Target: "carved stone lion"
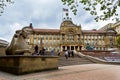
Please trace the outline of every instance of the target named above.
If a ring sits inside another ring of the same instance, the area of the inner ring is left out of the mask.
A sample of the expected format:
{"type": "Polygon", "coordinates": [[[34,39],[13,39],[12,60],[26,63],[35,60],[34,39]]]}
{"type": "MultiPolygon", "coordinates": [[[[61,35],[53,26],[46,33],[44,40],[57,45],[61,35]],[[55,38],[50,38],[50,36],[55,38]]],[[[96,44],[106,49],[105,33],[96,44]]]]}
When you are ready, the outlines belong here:
{"type": "Polygon", "coordinates": [[[28,37],[28,34],[32,32],[32,30],[31,23],[29,27],[25,27],[21,30],[17,31],[16,32],[13,37],[11,43],[7,48],[6,51],[6,55],[23,55],[25,53],[30,53],[30,50],[26,42],[26,38],[28,37]]]}

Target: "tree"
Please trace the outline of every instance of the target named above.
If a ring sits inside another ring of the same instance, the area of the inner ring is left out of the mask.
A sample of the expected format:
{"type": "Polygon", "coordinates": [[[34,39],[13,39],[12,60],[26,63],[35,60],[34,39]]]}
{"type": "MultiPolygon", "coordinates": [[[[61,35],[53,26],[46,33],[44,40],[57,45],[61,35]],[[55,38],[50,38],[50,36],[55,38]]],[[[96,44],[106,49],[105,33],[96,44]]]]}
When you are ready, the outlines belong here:
{"type": "Polygon", "coordinates": [[[120,47],[120,36],[119,35],[117,39],[117,43],[120,47]]]}
{"type": "Polygon", "coordinates": [[[4,10],[7,5],[7,3],[13,3],[13,1],[11,0],[0,0],[0,17],[1,15],[4,11],[4,10]]]}
{"type": "Polygon", "coordinates": [[[114,16],[115,17],[111,19],[114,20],[119,21],[119,19],[118,14],[119,16],[118,11],[117,9],[120,8],[120,0],[61,0],[65,6],[66,5],[69,6],[69,7],[74,14],[76,15],[76,13],[78,9],[77,9],[80,4],[83,4],[84,6],[83,10],[84,8],[85,10],[90,12],[90,14],[95,16],[95,18],[94,18],[98,23],[99,20],[103,20],[103,21],[108,19],[114,16]],[[100,14],[99,16],[97,10],[98,12],[98,10],[102,12],[101,16],[100,14]]]}

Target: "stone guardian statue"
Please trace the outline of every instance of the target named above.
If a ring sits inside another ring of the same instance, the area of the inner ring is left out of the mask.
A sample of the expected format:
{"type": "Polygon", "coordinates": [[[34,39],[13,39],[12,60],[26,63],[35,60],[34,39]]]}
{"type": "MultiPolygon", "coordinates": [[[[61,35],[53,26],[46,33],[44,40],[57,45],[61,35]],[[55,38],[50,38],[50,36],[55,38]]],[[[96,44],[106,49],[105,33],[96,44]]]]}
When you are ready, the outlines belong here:
{"type": "Polygon", "coordinates": [[[10,44],[7,48],[6,51],[6,55],[24,55],[26,53],[30,53],[30,50],[28,44],[26,42],[26,38],[28,37],[28,33],[29,35],[32,31],[32,24],[30,24],[30,26],[22,28],[22,30],[15,31],[17,32],[15,33],[10,44]]]}

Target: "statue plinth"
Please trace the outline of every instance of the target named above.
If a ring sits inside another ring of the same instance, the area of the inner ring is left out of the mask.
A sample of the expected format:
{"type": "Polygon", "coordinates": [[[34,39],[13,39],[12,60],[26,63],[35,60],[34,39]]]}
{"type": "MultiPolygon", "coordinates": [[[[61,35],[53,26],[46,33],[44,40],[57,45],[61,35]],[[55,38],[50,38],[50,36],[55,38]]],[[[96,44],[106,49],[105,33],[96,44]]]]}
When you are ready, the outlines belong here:
{"type": "Polygon", "coordinates": [[[58,69],[58,57],[54,56],[32,56],[18,55],[11,55],[7,56],[0,56],[0,70],[3,71],[17,75],[19,75],[29,73],[41,71],[48,70],[58,69]]]}

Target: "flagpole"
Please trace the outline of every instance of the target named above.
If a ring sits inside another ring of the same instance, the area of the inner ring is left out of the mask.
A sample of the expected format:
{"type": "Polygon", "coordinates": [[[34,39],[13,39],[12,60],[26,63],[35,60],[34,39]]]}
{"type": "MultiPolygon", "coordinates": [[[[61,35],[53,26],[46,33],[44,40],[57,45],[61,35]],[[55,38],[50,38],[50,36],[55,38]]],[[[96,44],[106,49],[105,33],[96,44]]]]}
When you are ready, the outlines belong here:
{"type": "Polygon", "coordinates": [[[63,21],[63,7],[62,9],[62,23],[63,21]]]}
{"type": "Polygon", "coordinates": [[[62,11],[62,21],[64,21],[64,20],[69,18],[69,10],[67,8],[63,8],[62,11]],[[64,16],[65,16],[65,17],[64,18],[64,16]]]}

